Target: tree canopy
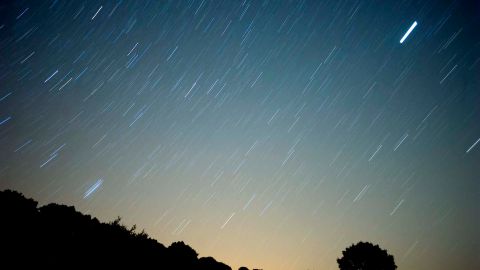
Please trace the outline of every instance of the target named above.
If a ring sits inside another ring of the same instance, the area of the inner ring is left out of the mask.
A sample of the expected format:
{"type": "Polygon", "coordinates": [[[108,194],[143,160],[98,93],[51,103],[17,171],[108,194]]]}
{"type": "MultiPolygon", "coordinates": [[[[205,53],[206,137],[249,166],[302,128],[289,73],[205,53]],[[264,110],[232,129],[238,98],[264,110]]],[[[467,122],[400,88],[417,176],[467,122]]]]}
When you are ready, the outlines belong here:
{"type": "Polygon", "coordinates": [[[336,260],[340,269],[341,270],[394,270],[398,267],[395,264],[393,256],[387,253],[387,251],[382,249],[377,245],[367,242],[360,242],[358,243],[346,248],[342,253],[343,257],[336,260]]]}

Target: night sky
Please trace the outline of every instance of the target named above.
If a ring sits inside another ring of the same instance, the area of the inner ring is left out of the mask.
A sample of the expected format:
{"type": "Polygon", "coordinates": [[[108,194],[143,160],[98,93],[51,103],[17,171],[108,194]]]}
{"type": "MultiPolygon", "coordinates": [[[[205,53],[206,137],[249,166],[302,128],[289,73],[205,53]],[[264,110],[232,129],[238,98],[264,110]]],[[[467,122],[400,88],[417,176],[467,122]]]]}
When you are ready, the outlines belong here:
{"type": "Polygon", "coordinates": [[[165,245],[183,240],[203,256],[212,256],[236,269],[240,266],[272,270],[337,269],[336,260],[346,246],[361,240],[376,243],[394,255],[399,269],[480,269],[480,35],[480,6],[479,1],[179,1],[1,1],[0,27],[0,189],[15,189],[43,204],[53,202],[67,204],[107,222],[121,216],[128,227],[134,224],[165,245]]]}

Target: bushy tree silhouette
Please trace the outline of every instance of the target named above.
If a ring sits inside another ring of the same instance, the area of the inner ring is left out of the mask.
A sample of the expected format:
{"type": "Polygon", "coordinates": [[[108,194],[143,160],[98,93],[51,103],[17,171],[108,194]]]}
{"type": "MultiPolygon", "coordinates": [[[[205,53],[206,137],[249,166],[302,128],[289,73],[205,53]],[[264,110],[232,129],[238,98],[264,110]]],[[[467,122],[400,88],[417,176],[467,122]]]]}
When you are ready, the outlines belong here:
{"type": "Polygon", "coordinates": [[[2,253],[0,257],[0,269],[34,269],[107,268],[160,269],[193,270],[232,270],[229,266],[217,261],[210,257],[198,259],[196,251],[189,246],[182,242],[175,242],[167,248],[148,236],[144,231],[136,233],[136,225],[129,229],[122,225],[120,217],[109,223],[103,223],[94,218],[76,211],[74,207],[55,204],[51,204],[37,208],[37,202],[31,199],[27,199],[17,191],[0,191],[0,249],[2,253]]]}
{"type": "Polygon", "coordinates": [[[381,249],[378,245],[374,245],[368,242],[360,242],[358,243],[346,248],[342,253],[343,257],[336,260],[341,270],[394,270],[398,267],[395,264],[393,256],[388,254],[386,250],[381,249]]]}
{"type": "Polygon", "coordinates": [[[227,265],[220,262],[217,262],[214,258],[210,257],[203,257],[198,260],[198,270],[231,270],[231,268],[227,265]]]}
{"type": "Polygon", "coordinates": [[[187,245],[183,242],[173,242],[168,248],[168,254],[169,258],[174,260],[175,261],[179,262],[180,266],[184,269],[189,269],[193,267],[197,261],[197,257],[198,255],[196,251],[189,246],[187,245]]]}

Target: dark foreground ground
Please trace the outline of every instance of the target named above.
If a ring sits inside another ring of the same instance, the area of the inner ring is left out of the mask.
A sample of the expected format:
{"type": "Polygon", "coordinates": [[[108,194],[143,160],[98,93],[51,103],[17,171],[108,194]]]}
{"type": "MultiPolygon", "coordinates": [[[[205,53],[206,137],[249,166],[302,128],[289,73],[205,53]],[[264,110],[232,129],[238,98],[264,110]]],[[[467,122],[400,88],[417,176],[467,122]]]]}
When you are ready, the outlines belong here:
{"type": "Polygon", "coordinates": [[[16,191],[0,191],[0,269],[51,269],[102,268],[113,269],[117,268],[152,269],[232,270],[229,266],[210,257],[199,258],[196,251],[182,242],[176,242],[167,247],[153,239],[143,232],[137,233],[134,228],[129,229],[122,225],[119,219],[109,223],[103,223],[92,217],[79,212],[72,206],[53,204],[37,207],[38,203],[32,199],[28,199],[16,191]]]}

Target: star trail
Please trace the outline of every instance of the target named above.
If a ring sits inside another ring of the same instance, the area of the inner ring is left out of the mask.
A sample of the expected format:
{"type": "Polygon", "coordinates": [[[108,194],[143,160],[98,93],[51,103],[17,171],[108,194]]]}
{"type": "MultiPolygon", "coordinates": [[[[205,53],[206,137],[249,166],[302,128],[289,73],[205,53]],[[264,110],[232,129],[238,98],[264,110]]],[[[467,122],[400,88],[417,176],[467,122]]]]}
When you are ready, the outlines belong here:
{"type": "Polygon", "coordinates": [[[403,43],[413,30],[417,25],[417,24],[416,20],[407,31],[400,41],[400,43],[403,43]]]}
{"type": "Polygon", "coordinates": [[[53,202],[74,205],[78,210],[109,222],[120,216],[127,226],[135,224],[164,245],[184,240],[202,256],[212,256],[236,269],[241,266],[270,270],[338,269],[336,261],[345,247],[360,240],[377,243],[394,255],[399,269],[480,269],[480,232],[480,4],[476,1],[219,1],[65,1],[1,1],[0,6],[0,189],[15,189],[43,204],[53,202]]]}

